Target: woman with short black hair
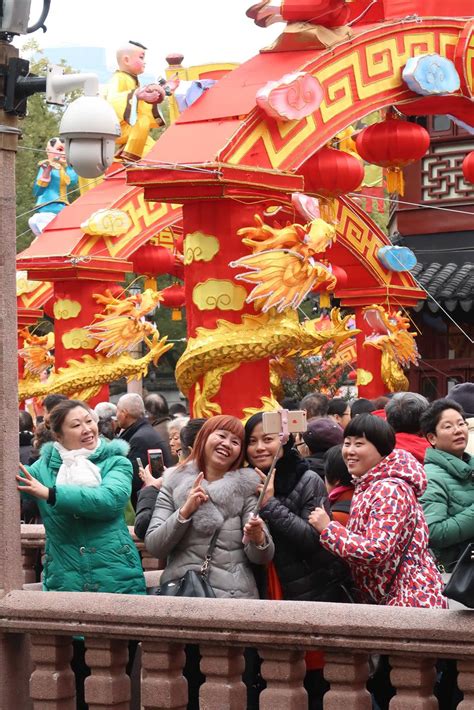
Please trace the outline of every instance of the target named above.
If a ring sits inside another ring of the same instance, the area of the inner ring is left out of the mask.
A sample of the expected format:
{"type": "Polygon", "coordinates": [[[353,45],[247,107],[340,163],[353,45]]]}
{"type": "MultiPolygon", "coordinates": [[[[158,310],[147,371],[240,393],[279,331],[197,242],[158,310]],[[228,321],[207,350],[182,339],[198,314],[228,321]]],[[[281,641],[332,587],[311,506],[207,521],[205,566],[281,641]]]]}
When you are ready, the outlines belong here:
{"type": "Polygon", "coordinates": [[[440,575],[428,550],[428,530],[419,500],[426,487],[426,478],[423,468],[411,454],[394,448],[395,434],[387,422],[370,414],[361,414],[349,423],[344,432],[343,457],[356,486],[347,527],[330,519],[325,510],[317,508],[311,513],[309,521],[319,533],[322,546],[349,562],[362,602],[399,606],[446,608],[446,601],[441,594],[442,583],[440,575]]]}

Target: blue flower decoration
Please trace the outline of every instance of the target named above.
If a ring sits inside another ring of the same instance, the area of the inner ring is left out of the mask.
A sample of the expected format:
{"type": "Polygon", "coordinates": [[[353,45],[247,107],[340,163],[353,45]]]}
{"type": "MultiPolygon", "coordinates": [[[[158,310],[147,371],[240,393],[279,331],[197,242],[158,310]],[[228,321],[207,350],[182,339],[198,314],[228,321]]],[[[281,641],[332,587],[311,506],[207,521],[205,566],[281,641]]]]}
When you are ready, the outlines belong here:
{"type": "Polygon", "coordinates": [[[423,96],[449,94],[456,92],[460,89],[460,79],[457,71],[452,61],[435,53],[422,55],[409,58],[403,70],[402,75],[403,79],[411,90],[416,93],[423,96]]]}
{"type": "Polygon", "coordinates": [[[380,263],[386,268],[391,271],[400,272],[404,272],[413,269],[417,262],[417,259],[414,253],[407,247],[393,246],[388,245],[378,249],[377,256],[380,263]]]}

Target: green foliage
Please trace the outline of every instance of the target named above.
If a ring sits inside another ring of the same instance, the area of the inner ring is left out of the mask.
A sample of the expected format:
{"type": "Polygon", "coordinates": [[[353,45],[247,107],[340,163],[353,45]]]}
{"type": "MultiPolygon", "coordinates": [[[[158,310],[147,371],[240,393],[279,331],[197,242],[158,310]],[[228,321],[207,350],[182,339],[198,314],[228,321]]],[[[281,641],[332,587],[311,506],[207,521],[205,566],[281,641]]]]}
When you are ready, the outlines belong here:
{"type": "Polygon", "coordinates": [[[347,377],[350,369],[349,365],[342,365],[335,360],[336,350],[332,344],[326,344],[317,356],[303,358],[299,357],[294,357],[294,373],[291,377],[283,378],[282,383],[285,396],[300,400],[307,394],[321,392],[330,397],[339,396],[339,389],[347,384],[347,377]]]}

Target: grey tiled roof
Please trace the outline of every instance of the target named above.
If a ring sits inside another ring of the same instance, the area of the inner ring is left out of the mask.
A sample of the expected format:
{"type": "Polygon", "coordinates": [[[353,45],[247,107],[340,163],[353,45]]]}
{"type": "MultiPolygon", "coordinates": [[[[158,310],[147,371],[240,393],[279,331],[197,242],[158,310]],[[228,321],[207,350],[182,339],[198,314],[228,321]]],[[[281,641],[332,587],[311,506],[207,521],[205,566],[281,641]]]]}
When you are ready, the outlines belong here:
{"type": "MultiPolygon", "coordinates": [[[[474,297],[474,263],[468,262],[460,264],[452,262],[445,264],[441,264],[437,262],[423,263],[418,262],[411,272],[417,281],[439,302],[448,310],[452,311],[459,306],[466,312],[472,308],[474,297]]],[[[426,304],[432,312],[436,312],[439,308],[432,299],[428,299],[426,304]]],[[[416,310],[421,310],[424,304],[419,304],[416,310]]]]}

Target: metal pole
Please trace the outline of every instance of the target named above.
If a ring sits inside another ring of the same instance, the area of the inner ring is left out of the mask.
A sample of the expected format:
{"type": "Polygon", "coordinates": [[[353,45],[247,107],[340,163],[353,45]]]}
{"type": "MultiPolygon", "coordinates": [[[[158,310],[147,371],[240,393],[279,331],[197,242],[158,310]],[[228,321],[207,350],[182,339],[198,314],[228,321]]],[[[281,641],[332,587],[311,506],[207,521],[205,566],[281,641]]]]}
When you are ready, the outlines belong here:
{"type": "MultiPolygon", "coordinates": [[[[18,470],[19,453],[18,422],[16,267],[16,217],[15,160],[19,133],[17,116],[6,114],[0,108],[0,378],[0,477],[0,599],[11,590],[22,587],[22,580],[19,495],[16,489],[15,475],[18,470]]],[[[32,706],[28,698],[28,681],[29,669],[27,636],[17,634],[0,634],[0,707],[5,708],[21,707],[27,709],[32,706]]],[[[0,39],[0,65],[7,65],[10,58],[18,56],[17,48],[0,39]]],[[[3,98],[3,86],[0,82],[0,102],[3,98]]]]}

